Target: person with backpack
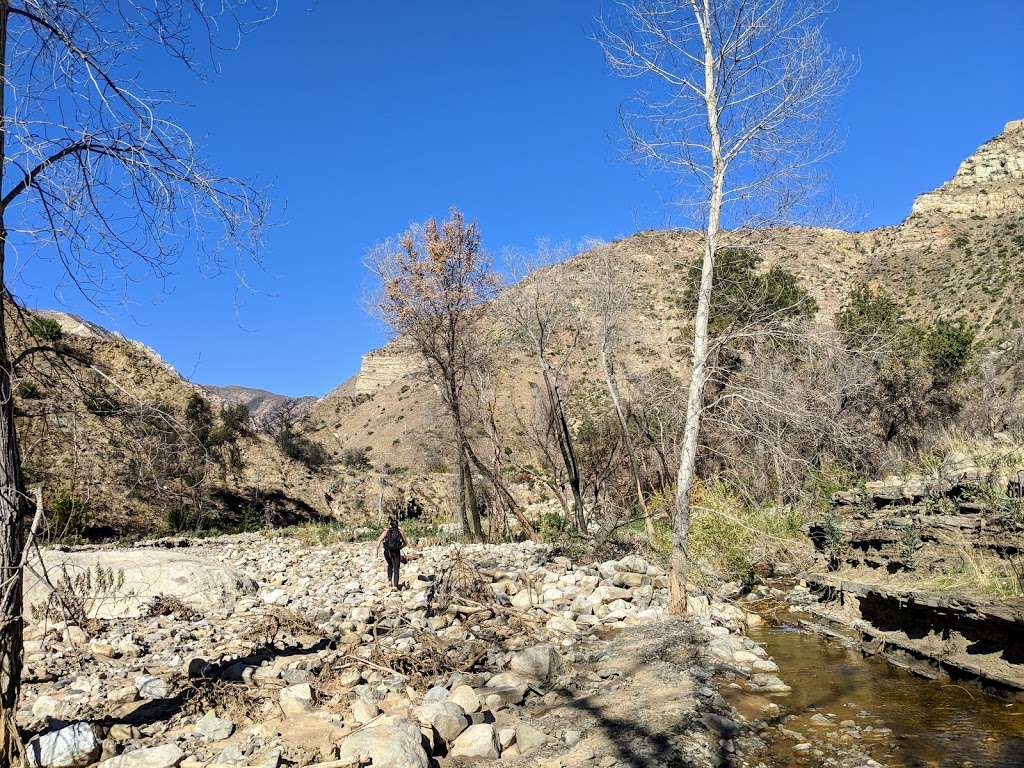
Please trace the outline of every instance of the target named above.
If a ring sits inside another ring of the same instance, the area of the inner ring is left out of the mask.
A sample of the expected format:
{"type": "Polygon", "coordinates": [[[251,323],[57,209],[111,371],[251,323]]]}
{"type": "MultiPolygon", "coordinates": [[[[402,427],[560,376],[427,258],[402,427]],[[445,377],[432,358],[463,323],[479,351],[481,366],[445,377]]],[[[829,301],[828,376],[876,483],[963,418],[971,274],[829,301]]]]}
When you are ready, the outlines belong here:
{"type": "Polygon", "coordinates": [[[401,549],[409,543],[399,524],[397,517],[392,517],[388,527],[382,532],[377,541],[377,547],[384,546],[384,556],[387,566],[388,579],[396,589],[400,589],[399,574],[401,562],[401,549]]]}

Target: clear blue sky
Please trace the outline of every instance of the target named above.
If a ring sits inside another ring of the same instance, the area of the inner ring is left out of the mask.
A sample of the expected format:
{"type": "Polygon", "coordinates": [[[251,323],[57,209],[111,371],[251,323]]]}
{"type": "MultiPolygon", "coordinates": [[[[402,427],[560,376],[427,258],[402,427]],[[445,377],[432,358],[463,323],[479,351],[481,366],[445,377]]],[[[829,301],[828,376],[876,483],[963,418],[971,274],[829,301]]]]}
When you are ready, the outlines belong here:
{"type": "MultiPolygon", "coordinates": [[[[203,279],[184,259],[166,291],[155,281],[132,286],[129,306],[114,297],[101,314],[55,278],[52,265],[32,264],[16,289],[30,306],[71,310],[147,343],[189,378],[202,383],[251,385],[294,395],[326,393],[357,370],[361,354],[385,341],[383,330],[362,308],[368,282],[361,261],[369,245],[455,204],[480,223],[486,245],[495,253],[509,245],[528,246],[541,236],[575,240],[591,235],[609,239],[672,223],[651,180],[617,158],[617,109],[632,87],[607,73],[598,46],[589,38],[600,3],[587,0],[521,0],[514,2],[283,0],[279,16],[246,39],[239,51],[222,57],[222,74],[202,84],[160,59],[143,60],[144,80],[152,87],[169,88],[190,105],[184,119],[221,171],[272,183],[282,225],[268,235],[265,267],[247,275],[257,292],[241,291],[233,275],[203,279]]],[[[950,177],[959,162],[1012,118],[1024,118],[1024,0],[845,0],[828,27],[835,44],[860,53],[862,68],[836,114],[849,139],[831,165],[837,193],[865,210],[864,228],[897,223],[907,214],[913,197],[950,177]]]]}

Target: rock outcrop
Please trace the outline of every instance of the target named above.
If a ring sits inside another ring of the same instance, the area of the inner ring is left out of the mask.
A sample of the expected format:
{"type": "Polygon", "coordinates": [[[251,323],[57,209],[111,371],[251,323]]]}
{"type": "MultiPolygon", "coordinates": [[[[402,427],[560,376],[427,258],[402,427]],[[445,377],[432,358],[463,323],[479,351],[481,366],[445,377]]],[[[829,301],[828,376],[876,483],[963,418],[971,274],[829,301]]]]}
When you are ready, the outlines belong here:
{"type": "Polygon", "coordinates": [[[1024,119],[1007,122],[1002,133],[979,148],[977,152],[963,162],[953,178],[935,190],[919,196],[913,204],[912,215],[938,214],[956,217],[1018,215],[1024,210],[1024,119]]]}

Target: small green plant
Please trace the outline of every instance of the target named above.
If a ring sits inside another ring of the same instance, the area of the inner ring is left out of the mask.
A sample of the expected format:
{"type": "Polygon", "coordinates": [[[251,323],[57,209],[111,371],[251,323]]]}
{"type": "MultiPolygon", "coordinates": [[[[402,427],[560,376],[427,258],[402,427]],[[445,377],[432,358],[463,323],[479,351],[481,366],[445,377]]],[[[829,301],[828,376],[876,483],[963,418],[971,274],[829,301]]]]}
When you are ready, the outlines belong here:
{"type": "Polygon", "coordinates": [[[28,323],[28,331],[37,339],[45,343],[56,344],[62,339],[63,333],[61,326],[55,319],[41,316],[33,316],[28,323]]]}
{"type": "Polygon", "coordinates": [[[898,544],[900,559],[908,569],[913,570],[916,566],[917,554],[922,545],[922,542],[916,529],[912,526],[908,526],[901,532],[898,544]]]}
{"type": "Polygon", "coordinates": [[[67,541],[73,541],[79,539],[85,532],[89,525],[91,516],[89,505],[85,502],[71,495],[61,492],[53,500],[49,506],[50,521],[49,525],[50,535],[54,540],[67,541]]]}
{"type": "Polygon", "coordinates": [[[848,543],[840,525],[840,521],[838,516],[829,513],[822,521],[822,550],[828,561],[828,570],[836,570],[839,566],[848,549],[848,543]]]}
{"type": "Polygon", "coordinates": [[[17,397],[24,400],[38,400],[43,398],[43,393],[39,386],[35,383],[30,381],[24,381],[19,383],[15,393],[17,397]]]}

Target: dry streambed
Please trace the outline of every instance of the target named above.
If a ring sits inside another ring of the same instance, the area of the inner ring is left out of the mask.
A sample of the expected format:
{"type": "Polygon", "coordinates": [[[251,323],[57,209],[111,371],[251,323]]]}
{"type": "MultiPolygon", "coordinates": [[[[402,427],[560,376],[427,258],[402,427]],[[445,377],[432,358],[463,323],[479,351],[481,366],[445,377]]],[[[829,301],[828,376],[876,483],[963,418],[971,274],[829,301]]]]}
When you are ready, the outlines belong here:
{"type": "Polygon", "coordinates": [[[417,549],[403,569],[404,590],[395,593],[384,583],[383,564],[369,544],[309,547],[294,539],[244,535],[207,540],[182,547],[48,553],[43,558],[64,595],[49,595],[45,584],[30,585],[26,599],[36,607],[26,646],[26,685],[18,723],[34,736],[29,744],[30,763],[48,768],[164,768],[209,766],[359,765],[416,767],[499,760],[502,765],[599,766],[752,764],[763,743],[717,692],[726,676],[754,695],[784,695],[788,689],[764,649],[741,633],[755,618],[731,604],[695,597],[687,621],[666,619],[666,575],[637,555],[583,566],[529,544],[453,546],[417,549]],[[79,603],[65,593],[88,597],[79,603]]]}

